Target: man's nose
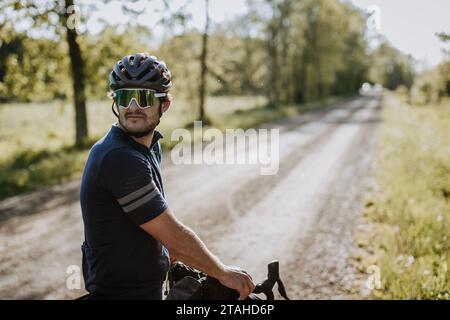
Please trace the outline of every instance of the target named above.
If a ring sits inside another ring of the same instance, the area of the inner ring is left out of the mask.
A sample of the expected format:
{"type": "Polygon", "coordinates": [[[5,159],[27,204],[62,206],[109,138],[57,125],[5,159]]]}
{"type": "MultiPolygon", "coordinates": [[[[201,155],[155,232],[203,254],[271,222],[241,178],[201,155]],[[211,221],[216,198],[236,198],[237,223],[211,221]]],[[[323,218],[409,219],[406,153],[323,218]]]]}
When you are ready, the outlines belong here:
{"type": "Polygon", "coordinates": [[[139,109],[139,106],[136,100],[134,99],[133,98],[130,102],[129,107],[131,109],[139,109]]]}

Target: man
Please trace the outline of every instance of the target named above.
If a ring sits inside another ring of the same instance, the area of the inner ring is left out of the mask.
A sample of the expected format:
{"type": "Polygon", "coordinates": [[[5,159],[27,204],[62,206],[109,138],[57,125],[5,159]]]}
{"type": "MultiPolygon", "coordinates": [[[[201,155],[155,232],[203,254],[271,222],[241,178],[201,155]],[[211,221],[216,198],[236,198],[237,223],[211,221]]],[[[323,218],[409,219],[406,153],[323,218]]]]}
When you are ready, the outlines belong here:
{"type": "Polygon", "coordinates": [[[96,143],[91,150],[83,174],[80,194],[80,198],[85,234],[85,241],[82,246],[83,260],[83,271],[86,288],[92,299],[162,299],[162,285],[169,266],[169,255],[218,279],[223,285],[237,290],[240,294],[240,299],[247,297],[255,288],[250,276],[245,271],[226,266],[215,256],[208,249],[194,232],[175,218],[165,200],[160,170],[161,150],[158,140],[163,136],[155,130],[163,113],[167,111],[171,103],[169,92],[172,85],[170,72],[164,63],[155,57],[142,53],[126,56],[116,63],[109,77],[113,100],[112,110],[118,118],[118,123],[114,124],[108,134],[96,143]]]}

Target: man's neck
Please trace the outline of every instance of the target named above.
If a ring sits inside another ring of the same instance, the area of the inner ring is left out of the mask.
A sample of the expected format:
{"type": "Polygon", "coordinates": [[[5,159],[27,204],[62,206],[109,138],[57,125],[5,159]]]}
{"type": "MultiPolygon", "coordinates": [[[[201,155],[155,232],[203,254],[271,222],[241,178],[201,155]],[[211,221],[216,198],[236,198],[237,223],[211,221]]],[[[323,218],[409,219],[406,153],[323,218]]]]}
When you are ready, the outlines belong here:
{"type": "MultiPolygon", "coordinates": [[[[145,136],[140,138],[137,138],[131,135],[130,136],[132,139],[139,143],[147,148],[150,148],[152,140],[153,140],[154,131],[152,131],[152,132],[145,136]]],[[[119,123],[118,122],[118,127],[124,131],[127,132],[127,130],[123,128],[123,126],[119,123]]]]}

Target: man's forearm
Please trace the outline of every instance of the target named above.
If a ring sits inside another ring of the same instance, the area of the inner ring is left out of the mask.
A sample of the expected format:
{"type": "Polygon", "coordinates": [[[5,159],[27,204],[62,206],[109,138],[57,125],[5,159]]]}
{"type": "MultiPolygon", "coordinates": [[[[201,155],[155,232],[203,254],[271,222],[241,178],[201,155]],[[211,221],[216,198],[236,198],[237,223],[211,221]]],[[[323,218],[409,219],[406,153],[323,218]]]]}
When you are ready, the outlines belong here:
{"type": "Polygon", "coordinates": [[[190,266],[191,266],[208,274],[213,277],[218,278],[224,272],[224,265],[216,256],[212,254],[206,246],[193,230],[186,226],[182,225],[176,236],[176,246],[169,248],[170,253],[174,255],[179,260],[190,266]]]}
{"type": "Polygon", "coordinates": [[[161,215],[140,226],[142,228],[151,235],[160,241],[164,246],[168,248],[170,254],[179,260],[216,278],[220,279],[223,275],[226,268],[218,258],[211,253],[197,235],[189,228],[176,219],[168,208],[161,215]]]}

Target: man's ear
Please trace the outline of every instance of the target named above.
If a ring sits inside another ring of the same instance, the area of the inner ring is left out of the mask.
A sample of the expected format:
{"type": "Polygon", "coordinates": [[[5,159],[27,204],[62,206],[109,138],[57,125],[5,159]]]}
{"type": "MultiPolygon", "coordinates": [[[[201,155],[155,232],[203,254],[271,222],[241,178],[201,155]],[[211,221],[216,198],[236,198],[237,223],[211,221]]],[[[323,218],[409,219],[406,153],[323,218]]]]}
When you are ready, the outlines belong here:
{"type": "Polygon", "coordinates": [[[167,98],[169,99],[165,99],[162,103],[161,112],[164,113],[168,110],[171,104],[172,100],[172,95],[170,94],[168,94],[167,98]]]}
{"type": "Polygon", "coordinates": [[[166,112],[169,108],[171,104],[171,101],[164,101],[162,105],[162,110],[161,108],[162,113],[166,112]]]}

